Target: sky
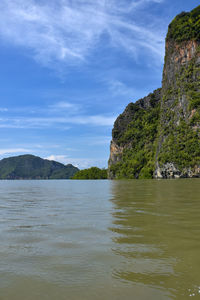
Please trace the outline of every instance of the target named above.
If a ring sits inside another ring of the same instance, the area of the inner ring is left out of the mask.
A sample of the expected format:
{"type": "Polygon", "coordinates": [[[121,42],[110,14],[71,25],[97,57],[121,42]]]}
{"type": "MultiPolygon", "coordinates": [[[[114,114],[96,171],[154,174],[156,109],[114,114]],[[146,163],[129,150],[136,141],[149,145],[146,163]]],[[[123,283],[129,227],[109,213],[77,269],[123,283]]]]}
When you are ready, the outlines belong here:
{"type": "Polygon", "coordinates": [[[66,164],[70,163],[81,168],[87,168],[92,166],[107,167],[110,143],[113,124],[117,116],[122,113],[128,103],[136,101],[161,86],[165,41],[168,25],[177,14],[183,11],[189,11],[200,4],[197,0],[176,0],[0,0],[0,7],[1,14],[0,23],[0,159],[11,156],[19,155],[28,153],[66,164]]]}

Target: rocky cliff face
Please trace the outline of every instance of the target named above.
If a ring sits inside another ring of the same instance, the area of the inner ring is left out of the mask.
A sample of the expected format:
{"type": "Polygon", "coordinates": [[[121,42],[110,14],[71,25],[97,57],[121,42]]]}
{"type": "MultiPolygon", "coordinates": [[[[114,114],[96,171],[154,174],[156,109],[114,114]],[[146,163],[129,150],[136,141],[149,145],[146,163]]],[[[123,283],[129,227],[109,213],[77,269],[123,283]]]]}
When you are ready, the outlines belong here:
{"type": "Polygon", "coordinates": [[[135,103],[130,103],[122,114],[116,120],[113,128],[109,164],[109,174],[110,178],[167,178],[190,177],[200,177],[200,6],[189,13],[182,13],[175,18],[169,26],[166,42],[166,51],[163,75],[162,88],[155,91],[151,94],[135,103]]]}
{"type": "Polygon", "coordinates": [[[130,103],[122,114],[116,119],[112,133],[113,138],[111,142],[110,150],[109,169],[109,177],[112,178],[152,178],[154,170],[156,149],[156,139],[158,132],[158,127],[160,107],[161,97],[161,89],[157,89],[146,97],[137,101],[136,103],[130,103]]]}

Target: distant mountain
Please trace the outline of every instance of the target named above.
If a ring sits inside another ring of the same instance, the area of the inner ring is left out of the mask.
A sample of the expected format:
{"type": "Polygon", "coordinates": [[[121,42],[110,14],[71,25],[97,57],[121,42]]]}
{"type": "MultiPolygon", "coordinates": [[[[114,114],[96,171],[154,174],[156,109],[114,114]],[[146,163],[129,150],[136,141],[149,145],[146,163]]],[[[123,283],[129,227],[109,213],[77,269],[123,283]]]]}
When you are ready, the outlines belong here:
{"type": "Polygon", "coordinates": [[[71,164],[65,165],[55,161],[52,161],[38,157],[33,155],[28,154],[26,155],[22,155],[13,157],[5,158],[0,161],[0,179],[68,179],[74,176],[74,174],[80,170],[71,164]]]}

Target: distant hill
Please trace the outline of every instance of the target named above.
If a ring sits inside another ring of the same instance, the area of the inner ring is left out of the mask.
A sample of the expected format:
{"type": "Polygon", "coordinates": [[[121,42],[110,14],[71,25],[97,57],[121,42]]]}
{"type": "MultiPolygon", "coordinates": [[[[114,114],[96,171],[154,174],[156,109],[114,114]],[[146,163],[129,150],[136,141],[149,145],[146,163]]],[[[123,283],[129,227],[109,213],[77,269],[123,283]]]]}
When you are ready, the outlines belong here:
{"type": "Polygon", "coordinates": [[[0,179],[68,179],[74,176],[74,174],[80,170],[71,164],[65,165],[55,161],[52,161],[38,157],[33,155],[28,154],[26,155],[22,155],[13,157],[5,158],[0,161],[0,179]]]}

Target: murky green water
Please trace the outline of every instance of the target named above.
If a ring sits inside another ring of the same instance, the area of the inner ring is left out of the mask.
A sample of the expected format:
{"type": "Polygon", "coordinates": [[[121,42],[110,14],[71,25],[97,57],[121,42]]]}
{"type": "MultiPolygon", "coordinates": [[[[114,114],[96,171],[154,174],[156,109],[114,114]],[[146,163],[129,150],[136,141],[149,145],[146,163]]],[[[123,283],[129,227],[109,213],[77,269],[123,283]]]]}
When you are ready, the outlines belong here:
{"type": "Polygon", "coordinates": [[[126,299],[147,300],[190,299],[200,299],[200,179],[189,180],[155,181],[151,180],[141,181],[0,181],[0,300],[33,300],[37,299],[60,300],[64,299],[75,300],[126,299]]]}

